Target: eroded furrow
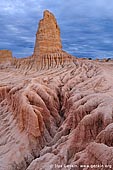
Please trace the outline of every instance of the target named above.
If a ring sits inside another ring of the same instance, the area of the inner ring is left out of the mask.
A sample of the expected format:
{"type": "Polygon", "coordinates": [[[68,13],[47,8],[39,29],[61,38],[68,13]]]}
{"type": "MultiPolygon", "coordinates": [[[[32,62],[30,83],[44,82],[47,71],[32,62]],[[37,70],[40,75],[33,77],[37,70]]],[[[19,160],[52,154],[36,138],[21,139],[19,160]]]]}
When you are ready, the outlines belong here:
{"type": "MultiPolygon", "coordinates": [[[[56,71],[53,69],[38,71],[33,71],[33,76],[29,70],[25,76],[24,72],[19,78],[18,82],[14,81],[11,85],[11,80],[4,81],[4,87],[1,82],[0,93],[0,119],[2,120],[0,124],[0,170],[41,170],[42,167],[45,170],[54,170],[59,168],[55,165],[60,165],[62,170],[66,170],[66,165],[74,165],[69,169],[79,170],[81,164],[103,164],[103,166],[109,163],[112,165],[112,148],[113,146],[112,141],[113,137],[112,133],[113,115],[113,88],[112,83],[106,76],[108,70],[107,66],[107,72],[103,72],[103,69],[89,61],[77,60],[63,67],[59,67],[56,71]],[[105,150],[108,155],[106,159],[103,154],[105,150]],[[95,147],[95,151],[91,148],[95,147]],[[102,152],[101,146],[103,150],[102,152]]],[[[18,68],[15,68],[15,78],[18,71],[18,68]]],[[[85,170],[89,168],[81,168],[85,170]]]]}

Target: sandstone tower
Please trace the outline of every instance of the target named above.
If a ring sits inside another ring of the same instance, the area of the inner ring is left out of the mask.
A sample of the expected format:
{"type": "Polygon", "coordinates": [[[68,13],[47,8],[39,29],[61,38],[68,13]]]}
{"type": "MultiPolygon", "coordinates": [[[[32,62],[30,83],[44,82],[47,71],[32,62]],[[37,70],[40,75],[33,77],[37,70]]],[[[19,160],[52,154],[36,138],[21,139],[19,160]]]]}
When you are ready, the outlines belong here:
{"type": "Polygon", "coordinates": [[[60,35],[60,29],[55,18],[53,14],[47,10],[45,12],[44,10],[43,18],[44,19],[40,20],[37,33],[36,36],[36,40],[35,45],[34,52],[33,56],[35,57],[47,54],[56,53],[58,53],[62,51],[62,45],[60,35]]]}

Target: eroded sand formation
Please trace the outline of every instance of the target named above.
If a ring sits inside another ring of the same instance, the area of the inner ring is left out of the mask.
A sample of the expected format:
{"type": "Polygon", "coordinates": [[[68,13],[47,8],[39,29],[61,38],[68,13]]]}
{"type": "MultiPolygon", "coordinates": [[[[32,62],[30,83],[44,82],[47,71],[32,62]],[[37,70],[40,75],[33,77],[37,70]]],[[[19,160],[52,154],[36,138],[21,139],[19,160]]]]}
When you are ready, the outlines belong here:
{"type": "Polygon", "coordinates": [[[45,55],[43,54],[47,55],[48,54],[61,52],[62,48],[62,45],[60,35],[60,29],[55,18],[53,14],[47,10],[45,12],[44,10],[43,18],[44,19],[40,20],[37,33],[36,35],[36,39],[34,51],[34,57],[38,57],[36,56],[42,57],[39,55],[45,55]]]}
{"type": "Polygon", "coordinates": [[[33,57],[26,59],[15,59],[9,65],[3,64],[0,67],[0,170],[68,170],[93,170],[97,169],[102,170],[106,170],[113,169],[113,100],[113,63],[111,62],[107,63],[74,58],[66,53],[61,51],[62,52],[55,55],[58,55],[63,53],[62,58],[64,62],[62,63],[60,59],[54,60],[54,56],[52,52],[51,55],[53,57],[50,63],[43,65],[42,62],[38,64],[37,59],[33,57]],[[89,167],[82,167],[82,165],[89,165],[89,167]],[[96,169],[95,165],[101,166],[96,169]]]}
{"type": "Polygon", "coordinates": [[[12,60],[12,52],[9,50],[0,50],[0,63],[7,62],[12,60]]]}

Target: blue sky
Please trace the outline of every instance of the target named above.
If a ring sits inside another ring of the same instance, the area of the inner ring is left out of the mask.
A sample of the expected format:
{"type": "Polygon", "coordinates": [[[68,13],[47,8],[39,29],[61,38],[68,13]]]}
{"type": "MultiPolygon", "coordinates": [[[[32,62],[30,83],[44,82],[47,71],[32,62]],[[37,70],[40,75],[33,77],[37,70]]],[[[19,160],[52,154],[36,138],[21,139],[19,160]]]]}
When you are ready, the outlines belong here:
{"type": "Polygon", "coordinates": [[[19,57],[23,57],[30,56],[33,52],[35,40],[35,36],[37,29],[39,20],[42,18],[42,14],[45,9],[47,9],[54,13],[56,17],[61,30],[61,36],[63,45],[63,49],[72,54],[76,56],[82,57],[103,58],[109,58],[109,57],[113,58],[113,0],[85,0],[87,1],[81,0],[68,0],[70,1],[60,0],[55,1],[53,0],[25,0],[27,1],[19,0],[1,0],[0,3],[0,49],[9,49],[13,51],[13,56],[19,57]]]}

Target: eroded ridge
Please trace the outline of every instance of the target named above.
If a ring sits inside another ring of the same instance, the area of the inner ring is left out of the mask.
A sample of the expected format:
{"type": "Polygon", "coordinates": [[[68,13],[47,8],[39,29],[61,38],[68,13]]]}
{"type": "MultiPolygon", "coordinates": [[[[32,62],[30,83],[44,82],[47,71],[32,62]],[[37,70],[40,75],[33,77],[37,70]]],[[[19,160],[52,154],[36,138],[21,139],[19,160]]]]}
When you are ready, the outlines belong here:
{"type": "MultiPolygon", "coordinates": [[[[80,59],[77,59],[67,64],[63,67],[44,69],[40,71],[29,69],[26,75],[20,71],[20,66],[19,68],[12,65],[10,67],[1,69],[0,80],[0,120],[1,118],[0,127],[0,170],[41,170],[42,167],[45,170],[55,170],[55,165],[62,165],[61,169],[65,170],[64,165],[76,165],[76,169],[81,169],[80,165],[100,164],[104,166],[99,169],[101,170],[106,170],[105,165],[113,165],[113,146],[112,142],[113,106],[113,88],[112,84],[113,80],[112,76],[113,74],[113,70],[112,63],[100,63],[98,62],[80,59]]],[[[81,168],[85,170],[89,168],[81,168]]]]}
{"type": "Polygon", "coordinates": [[[33,70],[39,71],[42,70],[47,70],[53,68],[64,67],[69,64],[72,63],[76,62],[76,58],[67,53],[63,51],[59,53],[50,53],[50,54],[48,53],[44,55],[37,56],[37,58],[33,57],[33,56],[28,58],[18,59],[14,58],[11,63],[12,65],[13,66],[18,69],[22,69],[24,71],[28,71],[26,72],[33,70]]]}

